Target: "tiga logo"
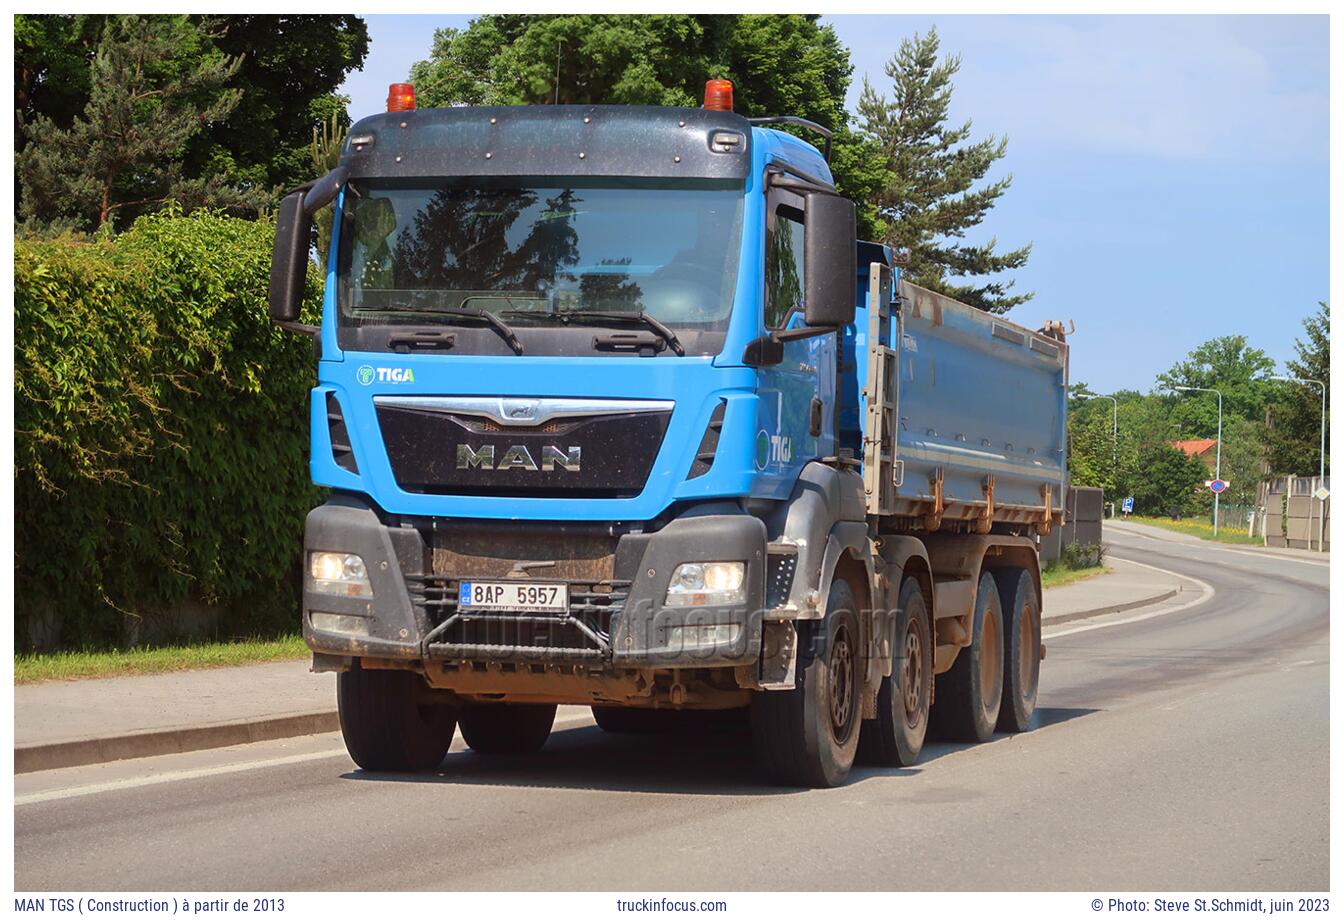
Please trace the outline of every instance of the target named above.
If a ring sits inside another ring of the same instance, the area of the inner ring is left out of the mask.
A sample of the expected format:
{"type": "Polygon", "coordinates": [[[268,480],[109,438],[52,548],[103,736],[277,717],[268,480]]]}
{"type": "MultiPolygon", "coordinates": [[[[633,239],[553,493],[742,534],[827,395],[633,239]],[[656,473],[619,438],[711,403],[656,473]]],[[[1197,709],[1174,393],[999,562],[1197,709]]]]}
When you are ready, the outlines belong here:
{"type": "Polygon", "coordinates": [[[792,437],[785,435],[771,435],[764,429],[760,429],[756,438],[756,465],[758,469],[764,471],[772,464],[789,464],[792,460],[792,437]]]}
{"type": "Polygon", "coordinates": [[[504,450],[496,464],[496,446],[484,445],[478,449],[465,444],[458,444],[455,464],[458,470],[478,469],[497,470],[554,471],[557,467],[570,472],[579,472],[581,462],[581,448],[577,446],[562,448],[552,445],[546,445],[541,448],[540,467],[525,445],[513,445],[504,450]]]}
{"type": "Polygon", "coordinates": [[[361,385],[368,386],[376,381],[380,383],[414,383],[413,372],[411,368],[403,368],[375,367],[368,365],[363,365],[357,369],[356,374],[357,380],[361,385]]]}

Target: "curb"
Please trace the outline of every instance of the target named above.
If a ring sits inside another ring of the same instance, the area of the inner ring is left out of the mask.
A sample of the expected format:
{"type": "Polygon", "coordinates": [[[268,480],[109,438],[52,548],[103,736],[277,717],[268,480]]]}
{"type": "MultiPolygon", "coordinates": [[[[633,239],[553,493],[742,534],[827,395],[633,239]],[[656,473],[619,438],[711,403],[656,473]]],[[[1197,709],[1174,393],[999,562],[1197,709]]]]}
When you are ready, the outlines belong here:
{"type": "MultiPolygon", "coordinates": [[[[70,741],[16,746],[14,752],[14,773],[18,774],[216,748],[339,731],[338,713],[333,709],[285,716],[220,723],[204,726],[175,728],[70,741]]],[[[1152,605],[1176,596],[1181,589],[1177,588],[1133,601],[1051,617],[1042,617],[1042,628],[1152,605]]]]}
{"type": "Polygon", "coordinates": [[[1054,617],[1044,615],[1041,619],[1042,628],[1089,618],[1126,611],[1155,604],[1173,598],[1180,592],[1182,588],[1176,587],[1148,597],[1137,600],[1094,609],[1059,615],[1054,617]]]}
{"type": "Polygon", "coordinates": [[[331,710],[202,726],[166,729],[115,736],[16,746],[14,753],[14,770],[17,774],[215,748],[336,731],[339,727],[338,712],[331,710]]]}

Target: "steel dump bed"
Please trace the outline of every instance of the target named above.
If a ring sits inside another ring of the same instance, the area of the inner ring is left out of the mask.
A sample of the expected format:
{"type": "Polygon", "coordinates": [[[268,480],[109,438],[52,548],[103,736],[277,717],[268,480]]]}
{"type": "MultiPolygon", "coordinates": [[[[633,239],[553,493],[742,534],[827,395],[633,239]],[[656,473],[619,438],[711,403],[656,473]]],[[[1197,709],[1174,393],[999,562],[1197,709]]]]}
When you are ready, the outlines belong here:
{"type": "Polygon", "coordinates": [[[884,518],[889,529],[930,531],[950,527],[988,533],[993,525],[1032,525],[1044,533],[1058,517],[1066,485],[1068,348],[1063,340],[1017,325],[901,279],[893,302],[889,269],[877,262],[861,269],[861,301],[856,319],[854,351],[864,449],[864,469],[870,512],[884,518]],[[877,286],[866,283],[874,271],[881,276],[877,286]]]}

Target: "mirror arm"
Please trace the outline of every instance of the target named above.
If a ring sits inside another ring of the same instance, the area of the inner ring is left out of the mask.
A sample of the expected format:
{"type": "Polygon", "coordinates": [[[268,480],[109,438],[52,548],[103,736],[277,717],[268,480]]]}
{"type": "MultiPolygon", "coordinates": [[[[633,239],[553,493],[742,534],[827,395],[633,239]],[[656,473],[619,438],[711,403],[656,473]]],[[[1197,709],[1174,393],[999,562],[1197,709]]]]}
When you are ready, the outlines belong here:
{"type": "Polygon", "coordinates": [[[842,327],[834,325],[825,325],[821,326],[803,326],[771,333],[771,337],[782,343],[806,339],[822,335],[839,332],[842,327]]]}
{"type": "Polygon", "coordinates": [[[319,326],[296,322],[273,320],[276,325],[290,332],[308,336],[315,339],[319,336],[321,331],[319,326]]]}
{"type": "Polygon", "coordinates": [[[344,166],[338,166],[318,179],[299,187],[296,191],[307,190],[303,202],[303,209],[306,215],[310,217],[333,201],[349,179],[349,169],[344,166]]]}
{"type": "Polygon", "coordinates": [[[772,331],[749,342],[744,351],[742,360],[744,364],[754,367],[763,367],[774,366],[782,363],[784,356],[783,351],[785,343],[840,332],[842,327],[831,325],[826,326],[802,326],[786,330],[772,331]]]}

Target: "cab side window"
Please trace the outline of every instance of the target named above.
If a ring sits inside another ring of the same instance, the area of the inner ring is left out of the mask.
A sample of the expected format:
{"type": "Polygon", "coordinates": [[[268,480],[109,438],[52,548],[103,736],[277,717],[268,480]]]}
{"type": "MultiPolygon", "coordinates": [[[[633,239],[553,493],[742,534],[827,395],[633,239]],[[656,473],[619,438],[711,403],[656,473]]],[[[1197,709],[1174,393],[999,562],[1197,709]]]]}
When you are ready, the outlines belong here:
{"type": "Polygon", "coordinates": [[[782,329],[791,313],[803,308],[804,274],[804,221],[802,212],[786,205],[780,205],[775,211],[772,231],[768,235],[766,259],[765,324],[769,329],[782,329]]]}

